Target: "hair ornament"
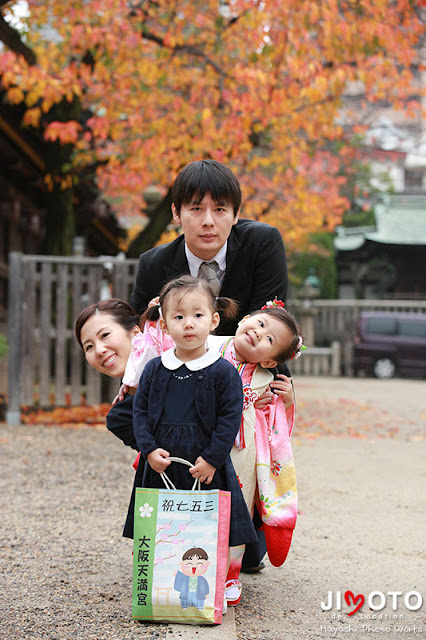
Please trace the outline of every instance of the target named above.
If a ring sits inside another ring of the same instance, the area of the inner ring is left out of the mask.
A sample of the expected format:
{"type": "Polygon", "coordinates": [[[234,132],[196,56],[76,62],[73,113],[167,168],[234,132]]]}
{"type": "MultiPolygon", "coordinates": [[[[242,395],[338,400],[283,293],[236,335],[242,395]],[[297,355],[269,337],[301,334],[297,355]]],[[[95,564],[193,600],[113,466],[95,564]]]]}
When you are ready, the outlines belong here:
{"type": "Polygon", "coordinates": [[[261,307],[261,310],[274,307],[283,308],[285,307],[285,305],[283,301],[279,300],[276,298],[275,297],[273,301],[267,301],[265,305],[261,307]]]}
{"type": "Polygon", "coordinates": [[[298,341],[298,343],[296,349],[293,353],[290,358],[291,360],[295,359],[294,360],[298,359],[301,355],[303,351],[307,350],[308,347],[303,344],[303,340],[301,336],[299,336],[298,341]]]}
{"type": "Polygon", "coordinates": [[[163,316],[160,302],[158,302],[156,306],[158,306],[158,310],[159,316],[161,319],[163,316]]]}

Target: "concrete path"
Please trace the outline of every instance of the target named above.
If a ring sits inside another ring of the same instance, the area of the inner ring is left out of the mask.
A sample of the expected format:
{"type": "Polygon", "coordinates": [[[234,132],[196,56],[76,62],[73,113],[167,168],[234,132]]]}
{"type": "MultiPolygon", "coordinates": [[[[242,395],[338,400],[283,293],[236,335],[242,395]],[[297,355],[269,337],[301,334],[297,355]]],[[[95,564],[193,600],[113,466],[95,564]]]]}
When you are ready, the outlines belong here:
{"type": "Polygon", "coordinates": [[[131,466],[134,456],[103,428],[77,428],[0,425],[0,553],[1,569],[0,640],[136,640],[157,639],[284,640],[348,639],[413,640],[426,636],[425,603],[417,608],[419,596],[425,600],[426,448],[426,382],[399,380],[392,381],[300,378],[295,380],[297,399],[297,422],[293,437],[299,492],[299,516],[290,554],[284,566],[277,569],[268,564],[260,575],[244,575],[242,604],[225,615],[225,624],[214,628],[136,623],[130,618],[131,542],[120,537],[133,477],[131,466]],[[353,616],[348,616],[360,601],[363,595],[365,602],[353,616]],[[331,609],[326,609],[330,591],[332,595],[331,609]]]}
{"type": "Polygon", "coordinates": [[[196,627],[180,625],[169,625],[168,632],[168,637],[179,640],[237,640],[237,636],[234,611],[234,607],[229,609],[223,619],[223,624],[216,626],[202,627],[196,627]]]}

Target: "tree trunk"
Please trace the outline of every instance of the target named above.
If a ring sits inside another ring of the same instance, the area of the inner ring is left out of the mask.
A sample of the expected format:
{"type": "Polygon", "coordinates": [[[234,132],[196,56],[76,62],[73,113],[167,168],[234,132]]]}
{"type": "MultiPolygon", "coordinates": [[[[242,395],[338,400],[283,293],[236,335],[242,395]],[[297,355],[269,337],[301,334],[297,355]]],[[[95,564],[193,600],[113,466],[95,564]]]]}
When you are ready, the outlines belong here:
{"type": "Polygon", "coordinates": [[[43,254],[64,256],[71,255],[75,224],[73,201],[73,191],[70,189],[62,189],[55,187],[53,191],[47,194],[45,201],[47,212],[45,220],[45,235],[42,247],[43,254]]]}
{"type": "Polygon", "coordinates": [[[171,210],[172,198],[171,187],[163,200],[149,213],[150,217],[150,221],[143,231],[138,235],[128,248],[127,255],[128,258],[138,258],[141,253],[143,253],[154,246],[164,232],[171,220],[171,210]]]}
{"type": "MultiPolygon", "coordinates": [[[[49,255],[72,255],[72,243],[75,231],[75,216],[73,200],[73,185],[64,188],[61,184],[71,168],[71,156],[75,147],[71,144],[62,144],[58,141],[46,144],[44,156],[48,172],[52,179],[52,191],[47,191],[45,201],[47,210],[46,223],[46,231],[43,246],[44,252],[49,255]]],[[[65,99],[51,109],[47,115],[48,121],[58,121],[65,122],[69,120],[79,121],[81,114],[81,104],[78,97],[74,96],[72,102],[65,99]]]]}

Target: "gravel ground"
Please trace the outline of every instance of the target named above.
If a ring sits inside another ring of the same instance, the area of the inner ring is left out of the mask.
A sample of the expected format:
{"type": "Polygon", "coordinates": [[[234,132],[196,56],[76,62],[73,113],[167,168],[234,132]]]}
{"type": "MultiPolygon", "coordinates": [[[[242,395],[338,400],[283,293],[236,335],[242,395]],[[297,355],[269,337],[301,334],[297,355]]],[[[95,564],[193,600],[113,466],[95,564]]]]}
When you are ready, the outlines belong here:
{"type": "MultiPolygon", "coordinates": [[[[297,422],[293,438],[298,477],[300,514],[289,559],[279,570],[268,565],[258,576],[243,575],[243,600],[235,612],[237,640],[310,640],[339,637],[355,640],[369,636],[385,640],[422,638],[426,633],[425,606],[410,612],[402,602],[406,593],[413,590],[425,596],[425,463],[426,383],[422,381],[391,381],[301,378],[296,380],[297,422]],[[366,604],[352,618],[344,601],[345,591],[366,595],[376,590],[385,593],[386,605],[375,613],[366,604]],[[325,612],[320,608],[329,591],[342,591],[342,608],[325,612]],[[397,610],[393,611],[387,591],[403,591],[397,610]]],[[[33,426],[10,427],[0,424],[0,468],[2,523],[0,538],[2,597],[0,601],[0,640],[46,639],[51,640],[132,640],[176,638],[186,634],[166,625],[147,625],[131,621],[131,542],[120,536],[131,488],[133,454],[102,427],[76,428],[33,426]]],[[[195,627],[191,637],[203,639],[203,628],[195,627]]],[[[218,626],[216,636],[226,640],[218,626]]]]}

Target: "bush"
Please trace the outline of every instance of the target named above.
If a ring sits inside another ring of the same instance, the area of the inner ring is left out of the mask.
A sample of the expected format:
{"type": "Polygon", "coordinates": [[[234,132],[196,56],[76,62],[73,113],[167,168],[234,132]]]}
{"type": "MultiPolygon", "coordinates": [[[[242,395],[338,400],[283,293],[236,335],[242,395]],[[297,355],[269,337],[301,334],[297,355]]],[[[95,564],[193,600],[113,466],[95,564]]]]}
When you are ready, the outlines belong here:
{"type": "Polygon", "coordinates": [[[310,239],[311,243],[309,252],[305,252],[292,255],[289,261],[289,273],[292,284],[296,289],[302,287],[305,280],[313,269],[320,282],[319,298],[324,299],[332,299],[336,298],[337,290],[337,272],[335,262],[334,253],[333,234],[324,232],[312,234],[310,239]]]}
{"type": "Polygon", "coordinates": [[[0,359],[7,353],[8,349],[8,344],[6,336],[0,333],[0,359]]]}

